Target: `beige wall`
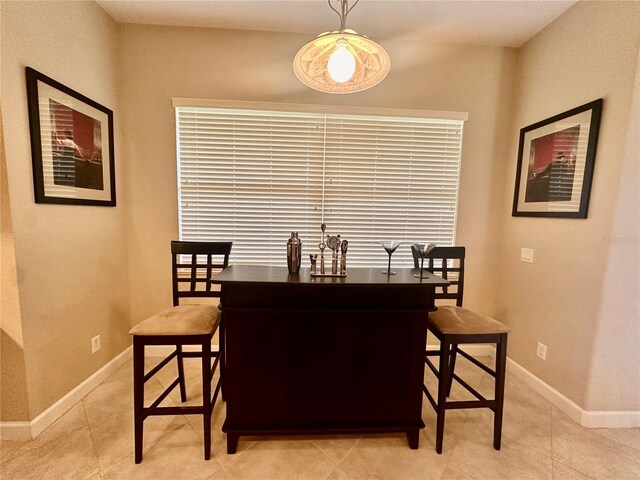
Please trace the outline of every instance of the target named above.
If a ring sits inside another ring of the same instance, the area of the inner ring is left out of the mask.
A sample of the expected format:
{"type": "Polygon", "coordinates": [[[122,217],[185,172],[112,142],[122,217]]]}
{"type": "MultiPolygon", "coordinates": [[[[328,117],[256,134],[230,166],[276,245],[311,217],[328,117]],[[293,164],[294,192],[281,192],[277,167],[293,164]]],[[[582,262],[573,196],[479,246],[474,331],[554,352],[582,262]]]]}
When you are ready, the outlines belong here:
{"type": "Polygon", "coordinates": [[[125,130],[124,151],[129,162],[127,174],[131,286],[132,320],[134,324],[170,303],[169,241],[178,238],[175,127],[172,97],[179,97],[442,110],[469,112],[469,121],[465,124],[458,232],[458,242],[467,246],[469,254],[467,304],[487,313],[492,308],[494,245],[502,198],[504,141],[512,90],[511,85],[515,53],[512,49],[399,42],[382,42],[392,58],[392,70],[386,80],[369,91],[347,96],[328,95],[313,91],[300,83],[292,72],[292,60],[296,52],[309,38],[304,35],[221,30],[123,25],[120,41],[122,109],[125,130]]]}
{"type": "Polygon", "coordinates": [[[505,167],[504,201],[501,208],[502,229],[499,247],[503,257],[499,275],[496,317],[511,326],[510,357],[585,409],[636,410],[640,407],[637,382],[632,388],[633,372],[638,372],[637,245],[627,246],[613,243],[608,239],[635,230],[637,243],[638,208],[621,205],[616,199],[622,186],[638,193],[638,176],[622,178],[625,157],[625,150],[638,48],[640,2],[579,2],[519,50],[515,113],[509,132],[512,143],[505,167]],[[588,219],[522,218],[511,217],[517,150],[518,129],[601,97],[605,98],[588,219]],[[624,248],[635,251],[636,261],[619,272],[606,275],[606,267],[614,256],[619,261],[624,248]],[[614,297],[624,303],[609,312],[600,310],[604,297],[620,288],[637,292],[627,298],[614,297]],[[530,264],[519,262],[520,247],[534,248],[535,263],[530,264]],[[537,341],[549,346],[546,363],[535,356],[537,341]],[[624,220],[613,225],[617,207],[624,220]],[[597,345],[598,350],[597,365],[590,361],[597,345]]]}
{"type": "Polygon", "coordinates": [[[29,418],[29,409],[24,360],[24,345],[18,294],[15,254],[15,246],[12,227],[3,136],[2,123],[0,118],[0,300],[0,419],[7,421],[25,420],[29,418]]]}
{"type": "Polygon", "coordinates": [[[129,311],[127,256],[123,203],[125,203],[123,173],[124,158],[116,147],[115,158],[117,172],[118,208],[82,206],[34,204],[24,66],[28,65],[114,110],[117,146],[120,138],[116,75],[116,25],[96,3],[88,2],[2,2],[1,6],[2,117],[4,128],[8,186],[15,251],[29,410],[27,416],[23,405],[12,404],[3,397],[2,420],[29,420],[35,417],[127,347],[129,340],[127,333],[130,324],[129,311]],[[92,356],[89,340],[99,333],[102,338],[102,350],[92,356]]]}
{"type": "Polygon", "coordinates": [[[596,337],[590,364],[590,373],[585,406],[587,410],[627,409],[640,410],[640,50],[637,59],[634,90],[619,185],[615,197],[613,224],[610,235],[605,240],[608,245],[608,251],[603,282],[603,290],[595,332],[596,337]]]}

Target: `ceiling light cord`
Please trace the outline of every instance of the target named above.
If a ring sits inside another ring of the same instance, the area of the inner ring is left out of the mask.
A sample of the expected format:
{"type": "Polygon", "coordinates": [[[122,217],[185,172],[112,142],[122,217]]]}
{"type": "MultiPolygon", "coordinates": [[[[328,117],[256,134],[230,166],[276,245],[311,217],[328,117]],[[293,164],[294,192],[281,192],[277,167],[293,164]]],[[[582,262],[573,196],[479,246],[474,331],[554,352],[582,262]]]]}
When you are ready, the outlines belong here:
{"type": "Polygon", "coordinates": [[[327,0],[330,8],[337,13],[340,19],[340,31],[344,31],[346,24],[346,18],[348,14],[357,4],[360,0],[356,0],[350,8],[349,8],[348,4],[348,0],[338,0],[341,4],[341,9],[340,13],[336,8],[334,8],[332,4],[332,0],[327,0]]]}

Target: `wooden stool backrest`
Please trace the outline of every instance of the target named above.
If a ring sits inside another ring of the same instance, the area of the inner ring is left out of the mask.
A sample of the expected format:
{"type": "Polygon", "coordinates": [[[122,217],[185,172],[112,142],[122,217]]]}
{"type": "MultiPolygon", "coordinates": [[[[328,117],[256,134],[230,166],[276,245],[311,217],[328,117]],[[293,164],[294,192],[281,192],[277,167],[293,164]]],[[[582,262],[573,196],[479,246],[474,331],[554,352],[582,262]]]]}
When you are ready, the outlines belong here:
{"type": "Polygon", "coordinates": [[[171,241],[172,263],[172,277],[173,305],[177,306],[181,297],[220,297],[220,291],[212,288],[212,278],[229,265],[229,257],[233,242],[209,242],[171,241]],[[187,289],[180,289],[180,284],[189,284],[187,289]]]}
{"type": "MultiPolygon", "coordinates": [[[[443,299],[456,300],[456,305],[462,307],[464,288],[464,269],[465,247],[459,246],[451,247],[435,247],[429,254],[425,260],[425,269],[449,281],[451,285],[440,288],[436,288],[435,295],[435,299],[443,299]],[[453,287],[455,288],[455,292],[449,291],[453,287]]],[[[421,260],[413,245],[411,246],[415,268],[420,268],[421,260]]]]}

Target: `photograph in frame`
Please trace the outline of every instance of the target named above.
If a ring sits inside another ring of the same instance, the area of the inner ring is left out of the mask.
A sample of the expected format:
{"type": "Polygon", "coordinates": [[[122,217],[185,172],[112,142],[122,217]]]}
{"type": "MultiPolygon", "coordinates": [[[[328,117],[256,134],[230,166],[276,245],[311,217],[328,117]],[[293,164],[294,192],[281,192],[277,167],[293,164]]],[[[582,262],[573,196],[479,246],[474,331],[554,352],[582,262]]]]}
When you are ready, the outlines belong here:
{"type": "Polygon", "coordinates": [[[113,143],[113,111],[27,66],[26,71],[35,195],[36,203],[116,206],[113,143]]]}
{"type": "Polygon", "coordinates": [[[573,218],[586,218],[593,173],[602,105],[602,99],[597,100],[521,129],[520,136],[518,160],[512,216],[527,216],[573,218]]]}

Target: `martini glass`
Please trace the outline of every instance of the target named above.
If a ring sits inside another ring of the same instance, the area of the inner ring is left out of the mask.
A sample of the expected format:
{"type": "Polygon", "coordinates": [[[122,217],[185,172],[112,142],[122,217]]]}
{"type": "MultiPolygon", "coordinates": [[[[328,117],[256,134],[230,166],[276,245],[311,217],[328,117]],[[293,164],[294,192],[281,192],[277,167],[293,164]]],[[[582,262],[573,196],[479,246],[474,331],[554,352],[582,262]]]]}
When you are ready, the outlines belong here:
{"type": "Polygon", "coordinates": [[[391,261],[391,256],[395,251],[401,244],[401,242],[395,241],[381,241],[380,243],[388,254],[389,258],[388,263],[388,270],[380,272],[387,275],[395,275],[396,273],[395,271],[391,271],[390,267],[391,261]]]}
{"type": "Polygon", "coordinates": [[[428,255],[435,247],[435,244],[426,244],[428,243],[421,244],[415,243],[413,246],[418,255],[421,259],[421,266],[419,274],[413,274],[413,276],[417,278],[424,279],[429,278],[429,274],[424,272],[423,264],[424,266],[424,260],[428,255]]]}

